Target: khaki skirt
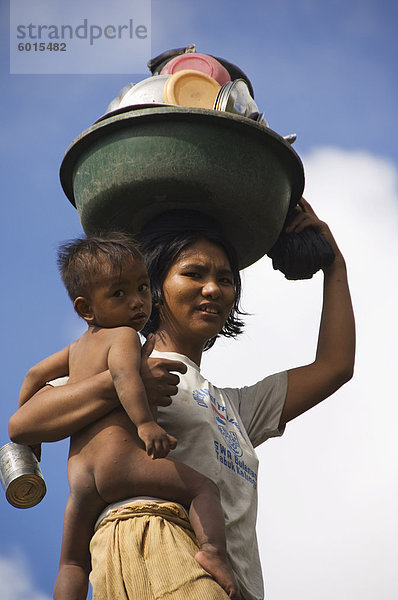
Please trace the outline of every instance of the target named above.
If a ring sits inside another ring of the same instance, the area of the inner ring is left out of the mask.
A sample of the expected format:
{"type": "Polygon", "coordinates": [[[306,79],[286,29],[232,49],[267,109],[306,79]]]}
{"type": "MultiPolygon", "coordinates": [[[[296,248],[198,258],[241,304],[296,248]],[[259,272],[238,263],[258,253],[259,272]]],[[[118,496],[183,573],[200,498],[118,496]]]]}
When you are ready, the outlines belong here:
{"type": "Polygon", "coordinates": [[[183,507],[173,503],[137,502],[113,510],[102,520],[91,541],[90,548],[92,560],[92,571],[89,577],[93,588],[93,600],[228,600],[228,595],[196,561],[194,556],[198,550],[196,539],[183,507]]]}

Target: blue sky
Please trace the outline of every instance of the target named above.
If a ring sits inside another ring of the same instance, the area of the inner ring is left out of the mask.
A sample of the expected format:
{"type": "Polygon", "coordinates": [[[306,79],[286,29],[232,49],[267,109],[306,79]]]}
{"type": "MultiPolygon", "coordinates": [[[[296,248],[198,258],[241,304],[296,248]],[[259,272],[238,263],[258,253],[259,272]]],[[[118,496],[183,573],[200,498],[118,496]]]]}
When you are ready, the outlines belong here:
{"type": "MultiPolygon", "coordinates": [[[[167,49],[195,43],[198,51],[218,55],[240,66],[251,78],[257,103],[273,129],[282,135],[297,132],[295,148],[305,163],[307,198],[330,224],[347,257],[358,324],[358,356],[356,377],[343,390],[289,427],[283,439],[269,442],[260,450],[261,468],[259,538],[269,600],[378,598],[392,600],[398,592],[398,581],[393,559],[397,552],[398,522],[392,499],[397,490],[395,417],[396,321],[397,284],[396,277],[398,205],[397,172],[398,167],[396,3],[388,0],[292,0],[239,2],[152,0],[152,57],[167,49]]],[[[77,215],[60,188],[58,173],[63,154],[71,141],[103,114],[107,105],[125,84],[149,76],[144,59],[141,72],[122,75],[9,75],[9,4],[1,1],[1,114],[2,262],[1,326],[3,338],[0,419],[0,446],[8,442],[7,421],[15,409],[20,385],[29,366],[73,340],[82,330],[59,279],[55,264],[55,244],[82,232],[77,215]]],[[[312,360],[320,309],[321,277],[297,284],[285,281],[264,259],[245,273],[244,308],[251,313],[244,341],[220,343],[205,359],[203,370],[217,385],[245,385],[269,373],[312,360]]],[[[67,494],[66,471],[67,441],[45,446],[42,467],[49,490],[43,502],[30,510],[15,510],[0,496],[0,581],[5,582],[1,600],[49,600],[57,570],[63,512],[67,494]]],[[[83,10],[104,3],[70,2],[72,11],[83,10]]]]}

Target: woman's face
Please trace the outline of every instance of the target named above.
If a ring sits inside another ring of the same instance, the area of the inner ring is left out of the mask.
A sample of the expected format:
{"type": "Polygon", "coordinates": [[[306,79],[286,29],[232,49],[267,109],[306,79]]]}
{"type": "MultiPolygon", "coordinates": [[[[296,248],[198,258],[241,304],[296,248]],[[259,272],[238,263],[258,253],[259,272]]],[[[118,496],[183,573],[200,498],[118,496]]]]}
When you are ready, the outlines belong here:
{"type": "Polygon", "coordinates": [[[202,348],[206,341],[217,335],[223,327],[233,306],[235,295],[234,282],[230,264],[225,252],[221,247],[205,239],[201,239],[189,246],[181,252],[167,273],[163,286],[163,302],[160,312],[160,325],[159,329],[165,331],[174,343],[181,346],[180,352],[185,352],[184,347],[190,344],[194,347],[202,348]]]}

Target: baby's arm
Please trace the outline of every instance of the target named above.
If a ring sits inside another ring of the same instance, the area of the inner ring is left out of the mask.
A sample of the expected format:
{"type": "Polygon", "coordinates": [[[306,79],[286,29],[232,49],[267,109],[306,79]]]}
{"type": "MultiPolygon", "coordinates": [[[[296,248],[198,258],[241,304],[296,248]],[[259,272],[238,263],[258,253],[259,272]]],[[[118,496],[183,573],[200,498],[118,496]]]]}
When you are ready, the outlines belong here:
{"type": "MultiPolygon", "coordinates": [[[[22,406],[48,382],[57,378],[68,374],[69,370],[69,346],[60,351],[43,360],[34,366],[30,368],[24,379],[19,396],[19,408],[22,406]]],[[[41,444],[33,444],[31,447],[38,460],[41,461],[41,444]]]]}
{"type": "Polygon", "coordinates": [[[62,350],[46,358],[37,364],[30,368],[24,379],[19,396],[19,408],[24,404],[49,381],[68,374],[69,372],[69,346],[62,350]]]}
{"type": "Polygon", "coordinates": [[[114,333],[113,339],[108,352],[108,364],[120,402],[137,428],[138,435],[145,444],[147,453],[154,458],[165,457],[171,449],[175,448],[177,442],[175,438],[167,434],[155,421],[149,406],[144,386],[140,375],[141,357],[141,346],[137,332],[133,329],[128,327],[119,327],[114,333]]]}

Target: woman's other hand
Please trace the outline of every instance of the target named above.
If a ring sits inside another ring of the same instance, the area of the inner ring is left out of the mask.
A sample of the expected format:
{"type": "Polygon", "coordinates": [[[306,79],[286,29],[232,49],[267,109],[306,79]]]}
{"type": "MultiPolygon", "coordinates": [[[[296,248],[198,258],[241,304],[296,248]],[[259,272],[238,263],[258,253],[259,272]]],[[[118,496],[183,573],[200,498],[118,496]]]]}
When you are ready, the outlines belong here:
{"type": "Polygon", "coordinates": [[[141,356],[141,368],[140,372],[145,388],[150,405],[155,406],[167,406],[171,404],[171,396],[176,395],[178,390],[178,386],[180,379],[176,372],[183,374],[187,371],[186,365],[179,361],[170,360],[162,358],[149,358],[155,346],[155,335],[151,334],[143,346],[141,356]]]}

